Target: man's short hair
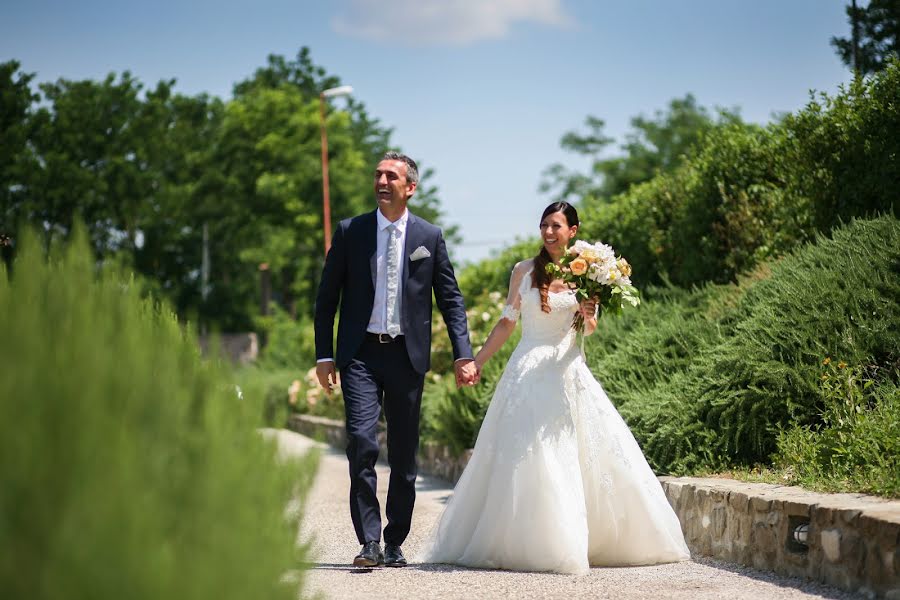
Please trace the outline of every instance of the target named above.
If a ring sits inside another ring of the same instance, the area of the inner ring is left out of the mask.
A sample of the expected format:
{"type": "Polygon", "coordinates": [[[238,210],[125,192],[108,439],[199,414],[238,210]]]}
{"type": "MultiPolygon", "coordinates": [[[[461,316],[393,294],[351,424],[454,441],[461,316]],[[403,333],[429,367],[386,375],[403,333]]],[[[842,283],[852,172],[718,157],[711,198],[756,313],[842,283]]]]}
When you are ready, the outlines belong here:
{"type": "Polygon", "coordinates": [[[419,177],[417,164],[413,159],[406,155],[395,151],[389,151],[384,154],[381,159],[382,161],[387,160],[398,160],[403,162],[408,166],[407,175],[407,182],[418,184],[419,177]]]}

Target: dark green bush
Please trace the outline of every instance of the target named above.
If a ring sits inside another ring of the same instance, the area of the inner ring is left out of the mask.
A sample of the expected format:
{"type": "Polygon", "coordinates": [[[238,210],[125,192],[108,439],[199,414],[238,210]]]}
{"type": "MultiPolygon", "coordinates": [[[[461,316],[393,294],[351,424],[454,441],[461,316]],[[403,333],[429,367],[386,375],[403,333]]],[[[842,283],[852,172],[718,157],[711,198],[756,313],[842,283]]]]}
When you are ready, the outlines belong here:
{"type": "Polygon", "coordinates": [[[832,98],[822,94],[818,100],[813,98],[805,109],[784,118],[783,129],[786,140],[783,146],[785,176],[791,195],[808,199],[813,225],[822,232],[852,217],[863,217],[885,212],[897,213],[900,194],[900,72],[900,61],[894,58],[887,67],[871,78],[858,80],[832,98]]]}
{"type": "Polygon", "coordinates": [[[879,219],[858,221],[772,265],[771,277],[750,280],[732,308],[718,307],[712,316],[673,306],[668,316],[655,323],[641,323],[614,352],[595,361],[595,369],[657,470],[682,472],[702,466],[709,468],[768,461],[775,448],[776,432],[797,419],[801,424],[814,423],[825,402],[818,388],[819,364],[824,356],[839,355],[854,363],[891,364],[900,347],[900,221],[887,215],[879,219]]]}
{"type": "Polygon", "coordinates": [[[137,286],[110,269],[97,269],[83,236],[47,261],[34,236],[23,235],[11,276],[0,271],[0,365],[0,410],[0,578],[4,583],[4,595],[12,598],[296,598],[297,583],[285,583],[284,576],[300,567],[305,551],[295,547],[297,510],[286,516],[287,503],[309,485],[315,458],[310,456],[303,465],[275,463],[275,449],[254,430],[259,421],[258,403],[238,398],[231,373],[217,361],[201,362],[195,337],[185,333],[171,312],[139,297],[137,286]]]}
{"type": "MultiPolygon", "coordinates": [[[[505,300],[512,270],[516,263],[522,260],[536,256],[540,249],[540,241],[536,235],[534,239],[521,240],[504,249],[492,257],[467,266],[458,273],[459,286],[468,306],[473,306],[480,299],[484,298],[491,292],[498,291],[502,293],[505,300]]],[[[536,234],[540,218],[540,213],[534,216],[536,234]]]]}

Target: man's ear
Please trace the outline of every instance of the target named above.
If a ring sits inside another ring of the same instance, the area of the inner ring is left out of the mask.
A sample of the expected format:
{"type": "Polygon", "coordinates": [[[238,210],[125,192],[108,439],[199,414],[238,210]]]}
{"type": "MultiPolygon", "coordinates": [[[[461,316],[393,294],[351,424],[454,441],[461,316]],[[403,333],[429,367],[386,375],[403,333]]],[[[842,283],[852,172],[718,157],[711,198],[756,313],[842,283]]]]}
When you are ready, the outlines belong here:
{"type": "Polygon", "coordinates": [[[412,182],[407,184],[406,197],[407,199],[413,196],[417,187],[417,182],[412,182]]]}

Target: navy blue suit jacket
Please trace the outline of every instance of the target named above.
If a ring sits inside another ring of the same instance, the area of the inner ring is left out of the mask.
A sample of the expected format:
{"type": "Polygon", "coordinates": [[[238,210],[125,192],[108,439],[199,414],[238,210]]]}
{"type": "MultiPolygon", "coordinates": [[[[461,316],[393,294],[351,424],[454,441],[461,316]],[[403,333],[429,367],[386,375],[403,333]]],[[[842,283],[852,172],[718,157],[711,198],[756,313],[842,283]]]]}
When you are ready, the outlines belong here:
{"type": "MultiPolygon", "coordinates": [[[[334,235],[331,248],[326,258],[315,305],[315,338],[317,359],[332,358],[340,369],[346,366],[359,350],[365,335],[374,304],[377,242],[377,226],[376,211],[340,221],[334,235]],[[339,306],[340,312],[337,340],[337,354],[333,353],[334,319],[339,306]]],[[[402,257],[405,262],[403,270],[401,323],[411,364],[416,371],[423,374],[430,369],[432,293],[447,325],[455,359],[472,357],[464,304],[440,229],[410,212],[408,216],[405,245],[402,257]],[[410,255],[421,246],[425,247],[431,256],[415,261],[410,260],[410,255]]]]}

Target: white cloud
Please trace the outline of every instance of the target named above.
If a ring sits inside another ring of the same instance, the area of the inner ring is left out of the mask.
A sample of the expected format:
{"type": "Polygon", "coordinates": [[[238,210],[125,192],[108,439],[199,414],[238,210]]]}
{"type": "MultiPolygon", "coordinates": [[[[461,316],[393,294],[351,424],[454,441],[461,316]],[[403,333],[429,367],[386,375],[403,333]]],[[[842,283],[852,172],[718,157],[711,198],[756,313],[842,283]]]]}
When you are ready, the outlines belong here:
{"type": "Polygon", "coordinates": [[[507,35],[514,22],[530,22],[555,27],[566,27],[572,22],[563,9],[561,0],[351,0],[345,12],[333,19],[332,24],[337,32],[348,36],[407,45],[439,45],[443,44],[464,45],[482,40],[501,39],[507,35]]]}

